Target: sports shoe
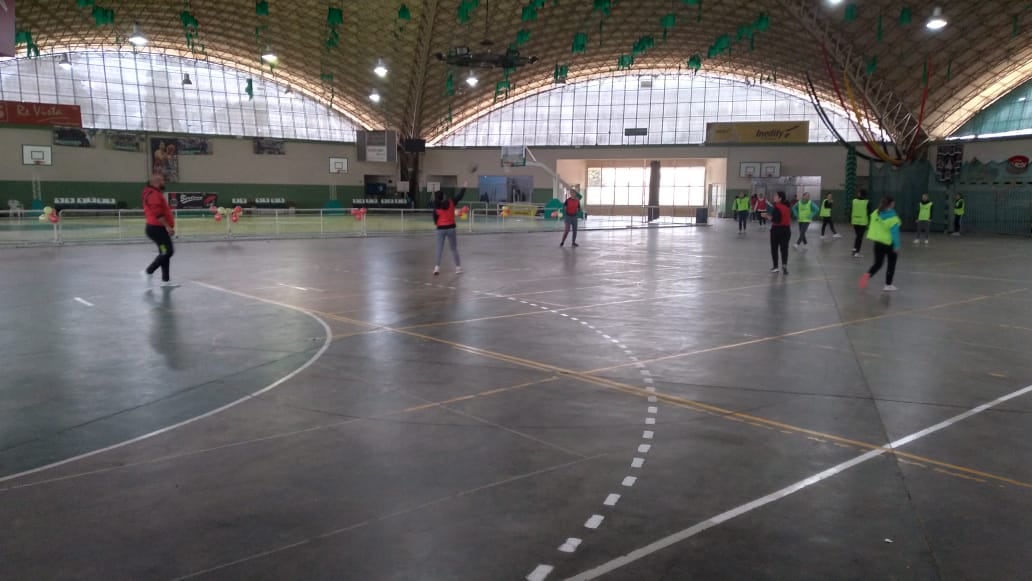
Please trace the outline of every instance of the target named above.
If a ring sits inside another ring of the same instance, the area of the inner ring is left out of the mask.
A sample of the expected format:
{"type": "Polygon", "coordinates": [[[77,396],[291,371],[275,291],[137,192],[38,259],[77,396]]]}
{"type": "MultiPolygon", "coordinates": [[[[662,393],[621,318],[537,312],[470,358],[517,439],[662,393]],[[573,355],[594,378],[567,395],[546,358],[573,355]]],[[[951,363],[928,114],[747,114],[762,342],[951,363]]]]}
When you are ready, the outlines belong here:
{"type": "Polygon", "coordinates": [[[835,233],[834,235],[833,233],[833,238],[837,239],[842,238],[842,235],[837,233],[835,233]]]}
{"type": "Polygon", "coordinates": [[[885,285],[883,288],[883,292],[893,292],[898,290],[897,286],[891,285],[885,285]]]}
{"type": "Polygon", "coordinates": [[[180,284],[169,281],[165,281],[160,284],[161,288],[177,288],[181,286],[180,284]]]}
{"type": "Polygon", "coordinates": [[[458,274],[462,274],[463,272],[463,270],[461,266],[457,266],[456,269],[455,273],[458,274]]]}
{"type": "Polygon", "coordinates": [[[436,276],[440,274],[440,270],[439,266],[435,266],[434,268],[433,275],[436,276]]]}
{"type": "Polygon", "coordinates": [[[871,275],[865,272],[860,278],[858,285],[860,289],[867,289],[871,275]]]}
{"type": "Polygon", "coordinates": [[[913,243],[915,244],[919,244],[920,243],[920,239],[914,239],[913,243]]]}
{"type": "Polygon", "coordinates": [[[861,258],[864,256],[860,253],[855,251],[852,253],[852,257],[855,258],[861,258]]]}
{"type": "Polygon", "coordinates": [[[930,240],[926,239],[922,242],[926,245],[928,245],[930,240]]]}
{"type": "Polygon", "coordinates": [[[152,284],[153,280],[153,273],[147,273],[145,269],[144,271],[141,271],[141,275],[144,280],[149,287],[152,284]]]}
{"type": "Polygon", "coordinates": [[[819,236],[822,241],[826,238],[824,234],[823,234],[819,236]]]}
{"type": "Polygon", "coordinates": [[[951,236],[958,237],[961,235],[959,232],[955,232],[951,234],[951,236]]]}
{"type": "Polygon", "coordinates": [[[783,276],[784,275],[788,275],[789,273],[787,266],[783,266],[782,269],[783,276]]]}
{"type": "Polygon", "coordinates": [[[776,266],[769,271],[772,273],[777,273],[779,272],[779,268],[776,266]]]}
{"type": "Polygon", "coordinates": [[[573,244],[572,242],[572,246],[575,247],[579,247],[579,244],[578,244],[574,242],[573,244]]]}
{"type": "Polygon", "coordinates": [[[793,245],[793,248],[798,251],[801,249],[801,245],[798,243],[797,243],[793,245]]]}

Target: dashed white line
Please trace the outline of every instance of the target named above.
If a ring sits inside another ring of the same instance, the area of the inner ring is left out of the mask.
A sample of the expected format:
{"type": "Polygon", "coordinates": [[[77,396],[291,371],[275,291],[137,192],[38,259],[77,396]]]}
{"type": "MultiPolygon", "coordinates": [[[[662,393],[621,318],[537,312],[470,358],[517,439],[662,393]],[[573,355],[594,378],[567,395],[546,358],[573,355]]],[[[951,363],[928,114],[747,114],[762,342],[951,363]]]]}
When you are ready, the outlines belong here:
{"type": "Polygon", "coordinates": [[[652,414],[657,414],[659,409],[655,406],[649,406],[647,409],[647,413],[652,414]]]}
{"type": "Polygon", "coordinates": [[[648,398],[647,398],[649,403],[656,403],[658,402],[658,398],[655,396],[648,396],[648,398]]]}
{"type": "Polygon", "coordinates": [[[642,458],[636,457],[632,459],[632,463],[631,464],[632,468],[641,468],[644,464],[645,460],[642,458]]]}
{"type": "Polygon", "coordinates": [[[621,497],[621,495],[613,493],[610,493],[606,498],[603,503],[606,506],[615,506],[621,497]]]}
{"type": "Polygon", "coordinates": [[[571,537],[566,540],[558,549],[559,551],[567,553],[571,553],[575,552],[577,548],[581,543],[581,539],[571,537]]]}
{"type": "Polygon", "coordinates": [[[647,417],[645,420],[645,424],[649,425],[653,425],[656,423],[656,419],[652,417],[647,417]]]}
{"type": "Polygon", "coordinates": [[[600,526],[604,519],[604,516],[598,514],[594,514],[584,524],[585,528],[596,529],[600,526]]]}
{"type": "Polygon", "coordinates": [[[648,444],[640,444],[637,449],[638,453],[647,454],[650,450],[652,445],[648,444]]]}
{"type": "Polygon", "coordinates": [[[626,487],[633,487],[637,480],[637,477],[628,476],[623,479],[621,484],[626,487]]]}
{"type": "Polygon", "coordinates": [[[648,439],[650,440],[654,438],[654,432],[649,430],[645,430],[643,433],[643,439],[648,439]]]}
{"type": "Polygon", "coordinates": [[[553,570],[555,568],[549,565],[539,564],[526,578],[527,581],[543,581],[553,570]]]}
{"type": "Polygon", "coordinates": [[[647,384],[653,384],[654,382],[654,380],[652,378],[648,377],[644,378],[643,377],[643,382],[647,384]]]}
{"type": "Polygon", "coordinates": [[[80,297],[74,297],[74,300],[86,306],[91,307],[96,306],[92,303],[83,299],[80,297]]]}

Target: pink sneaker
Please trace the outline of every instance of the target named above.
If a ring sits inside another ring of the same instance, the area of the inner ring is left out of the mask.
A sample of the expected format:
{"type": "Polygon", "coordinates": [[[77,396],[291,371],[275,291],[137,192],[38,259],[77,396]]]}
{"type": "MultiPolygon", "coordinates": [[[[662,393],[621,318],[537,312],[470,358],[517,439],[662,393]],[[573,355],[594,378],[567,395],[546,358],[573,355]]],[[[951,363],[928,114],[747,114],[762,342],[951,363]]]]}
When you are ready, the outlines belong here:
{"type": "Polygon", "coordinates": [[[866,289],[868,285],[871,275],[865,272],[861,277],[859,281],[859,289],[866,289]]]}

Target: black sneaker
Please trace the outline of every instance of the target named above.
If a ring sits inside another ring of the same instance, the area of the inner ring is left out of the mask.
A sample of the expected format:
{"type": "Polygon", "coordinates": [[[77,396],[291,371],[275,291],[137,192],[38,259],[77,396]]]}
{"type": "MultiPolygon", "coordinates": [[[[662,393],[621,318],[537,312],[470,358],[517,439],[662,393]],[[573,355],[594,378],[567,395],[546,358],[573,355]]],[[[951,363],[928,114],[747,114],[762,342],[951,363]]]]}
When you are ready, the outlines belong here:
{"type": "Polygon", "coordinates": [[[789,273],[787,266],[786,267],[782,267],[782,272],[784,275],[788,275],[789,273]]]}
{"type": "Polygon", "coordinates": [[[579,247],[579,244],[578,244],[574,242],[573,244],[572,242],[572,246],[575,247],[579,247]]]}

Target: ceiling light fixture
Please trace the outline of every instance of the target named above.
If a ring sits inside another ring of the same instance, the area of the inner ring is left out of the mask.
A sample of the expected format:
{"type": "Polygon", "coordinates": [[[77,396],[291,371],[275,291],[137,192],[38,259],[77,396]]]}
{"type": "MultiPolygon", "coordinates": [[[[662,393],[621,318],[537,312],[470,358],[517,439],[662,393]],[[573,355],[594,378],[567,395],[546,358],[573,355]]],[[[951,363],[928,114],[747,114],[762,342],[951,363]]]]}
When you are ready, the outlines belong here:
{"type": "Polygon", "coordinates": [[[931,16],[927,22],[926,27],[931,30],[940,30],[949,24],[942,14],[942,9],[939,7],[935,7],[931,16]]]}
{"type": "Polygon", "coordinates": [[[189,74],[188,73],[184,73],[182,80],[182,85],[185,86],[189,86],[193,84],[189,74]]]}
{"type": "Polygon", "coordinates": [[[68,54],[63,54],[60,59],[58,63],[59,66],[66,71],[71,70],[72,64],[68,58],[68,54]]]}
{"type": "Polygon", "coordinates": [[[465,80],[466,84],[470,87],[476,87],[479,81],[479,80],[472,70],[471,70],[465,80]]]}
{"type": "Polygon", "coordinates": [[[272,51],[271,47],[267,45],[261,56],[261,60],[266,63],[270,64],[274,64],[278,62],[278,58],[276,54],[272,51]]]}
{"type": "Polygon", "coordinates": [[[132,29],[131,33],[128,38],[128,42],[134,46],[138,47],[145,46],[148,42],[148,40],[140,31],[137,23],[134,23],[132,29]]]}
{"type": "Polygon", "coordinates": [[[832,5],[834,5],[832,6],[841,4],[842,0],[828,0],[828,4],[832,5]]]}
{"type": "Polygon", "coordinates": [[[372,71],[379,77],[383,78],[388,74],[388,70],[383,60],[379,58],[377,64],[372,71]]]}
{"type": "Polygon", "coordinates": [[[374,90],[369,96],[370,100],[375,103],[379,103],[381,101],[381,97],[379,93],[378,92],[374,90]]]}

